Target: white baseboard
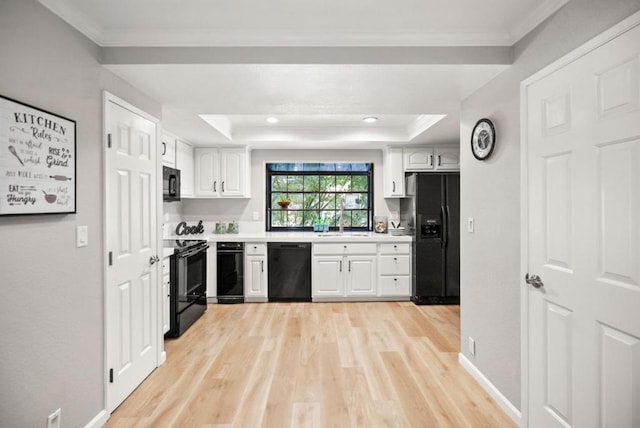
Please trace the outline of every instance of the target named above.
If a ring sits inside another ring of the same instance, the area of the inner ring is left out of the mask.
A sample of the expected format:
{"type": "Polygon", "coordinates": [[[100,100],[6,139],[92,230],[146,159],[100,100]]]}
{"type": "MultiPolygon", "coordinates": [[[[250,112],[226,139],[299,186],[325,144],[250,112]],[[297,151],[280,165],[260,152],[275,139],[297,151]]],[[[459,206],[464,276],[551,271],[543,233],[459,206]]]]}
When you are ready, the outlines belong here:
{"type": "Polygon", "coordinates": [[[84,428],[100,428],[104,426],[108,420],[109,418],[109,413],[105,410],[103,410],[97,414],[84,428]]]}
{"type": "Polygon", "coordinates": [[[459,353],[458,358],[459,362],[465,369],[480,385],[497,403],[508,416],[519,426],[521,426],[522,414],[484,375],[474,364],[461,353],[459,353]]]}

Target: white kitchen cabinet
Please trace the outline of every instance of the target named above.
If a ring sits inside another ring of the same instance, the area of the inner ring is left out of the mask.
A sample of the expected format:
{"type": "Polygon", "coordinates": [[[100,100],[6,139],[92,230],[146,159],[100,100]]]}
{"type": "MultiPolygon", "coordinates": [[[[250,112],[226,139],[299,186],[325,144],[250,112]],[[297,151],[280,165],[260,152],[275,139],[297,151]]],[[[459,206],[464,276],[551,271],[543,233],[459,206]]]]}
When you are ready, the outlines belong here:
{"type": "Polygon", "coordinates": [[[162,138],[162,159],[163,165],[175,168],[176,162],[176,137],[168,133],[163,133],[162,138]]]}
{"type": "Polygon", "coordinates": [[[176,168],[180,170],[181,197],[194,197],[194,150],[191,145],[178,139],[176,142],[176,157],[175,162],[176,168]]]}
{"type": "Polygon", "coordinates": [[[404,177],[403,154],[403,149],[400,147],[389,147],[386,151],[384,159],[383,170],[383,196],[387,198],[394,197],[401,197],[405,196],[404,191],[404,177]]]}
{"type": "Polygon", "coordinates": [[[382,297],[409,298],[411,293],[411,248],[409,243],[386,243],[378,245],[378,271],[379,275],[378,282],[378,296],[382,297]]]}
{"type": "Polygon", "coordinates": [[[249,242],[245,244],[245,273],[244,296],[246,302],[268,302],[267,248],[265,243],[251,243],[249,242]]]}
{"type": "Polygon", "coordinates": [[[405,171],[434,171],[459,170],[460,166],[459,157],[459,148],[455,146],[434,146],[432,147],[405,147],[403,151],[403,161],[405,171]]]}
{"type": "Polygon", "coordinates": [[[364,255],[362,256],[346,256],[347,270],[345,277],[346,283],[345,292],[347,297],[366,296],[376,296],[376,259],[375,255],[364,255]]]}
{"type": "Polygon", "coordinates": [[[405,147],[403,151],[403,158],[405,171],[420,171],[433,169],[434,150],[433,147],[405,147]]]}
{"type": "Polygon", "coordinates": [[[249,164],[249,156],[246,148],[195,148],[195,197],[249,197],[249,191],[250,183],[248,178],[249,164]]]}
{"type": "Polygon", "coordinates": [[[168,332],[170,328],[170,257],[164,257],[162,260],[162,317],[162,330],[163,334],[168,332]]]}
{"type": "Polygon", "coordinates": [[[450,146],[452,147],[435,147],[435,151],[434,164],[435,170],[460,170],[460,153],[458,147],[450,146]]]}
{"type": "Polygon", "coordinates": [[[312,299],[330,297],[340,297],[344,296],[343,261],[343,256],[314,256],[312,263],[312,299]]]}
{"type": "Polygon", "coordinates": [[[337,243],[325,244],[321,243],[313,245],[314,251],[312,274],[312,298],[316,300],[328,299],[338,300],[342,298],[372,297],[376,295],[377,290],[376,265],[376,244],[359,244],[337,243]]]}

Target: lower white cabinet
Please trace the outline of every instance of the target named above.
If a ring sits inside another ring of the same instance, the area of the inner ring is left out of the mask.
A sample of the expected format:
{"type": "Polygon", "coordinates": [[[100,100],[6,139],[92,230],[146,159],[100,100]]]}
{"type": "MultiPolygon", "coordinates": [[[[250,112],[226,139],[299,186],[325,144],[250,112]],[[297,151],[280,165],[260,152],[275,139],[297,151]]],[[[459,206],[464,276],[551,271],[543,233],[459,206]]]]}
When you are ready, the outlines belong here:
{"type": "Polygon", "coordinates": [[[411,249],[409,243],[390,243],[388,244],[380,244],[378,250],[378,270],[379,274],[378,283],[378,296],[383,297],[394,297],[401,298],[409,297],[411,293],[411,283],[410,279],[411,271],[411,249]]]}
{"type": "Polygon", "coordinates": [[[268,283],[267,248],[265,243],[255,243],[247,242],[245,245],[245,271],[244,294],[245,302],[268,302],[268,283]]]}
{"type": "Polygon", "coordinates": [[[313,244],[312,279],[312,300],[330,299],[338,300],[345,297],[375,297],[377,290],[376,265],[376,244],[367,244],[359,243],[355,244],[341,243],[321,244],[313,244]]]}
{"type": "Polygon", "coordinates": [[[162,261],[162,326],[162,330],[163,334],[169,331],[170,327],[170,257],[164,257],[162,261]]]}

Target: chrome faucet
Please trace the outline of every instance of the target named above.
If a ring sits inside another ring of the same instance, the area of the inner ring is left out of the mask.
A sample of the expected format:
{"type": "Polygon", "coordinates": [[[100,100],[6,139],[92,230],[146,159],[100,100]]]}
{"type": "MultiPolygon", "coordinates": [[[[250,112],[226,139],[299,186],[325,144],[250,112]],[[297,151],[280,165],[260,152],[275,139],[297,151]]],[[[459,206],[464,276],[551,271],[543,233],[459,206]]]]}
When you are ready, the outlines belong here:
{"type": "Polygon", "coordinates": [[[344,231],[344,203],[343,203],[340,208],[340,213],[339,228],[339,232],[341,235],[344,231]]]}

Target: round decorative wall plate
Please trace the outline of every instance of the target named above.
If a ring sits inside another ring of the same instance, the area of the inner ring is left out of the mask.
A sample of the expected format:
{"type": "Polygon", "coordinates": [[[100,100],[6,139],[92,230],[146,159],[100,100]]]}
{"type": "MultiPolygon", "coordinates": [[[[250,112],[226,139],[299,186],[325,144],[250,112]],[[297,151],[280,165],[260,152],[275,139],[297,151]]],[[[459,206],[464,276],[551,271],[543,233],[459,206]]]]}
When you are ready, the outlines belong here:
{"type": "Polygon", "coordinates": [[[474,127],[471,137],[471,149],[474,157],[480,160],[485,160],[490,156],[494,148],[496,136],[494,125],[489,119],[483,118],[478,121],[474,127]]]}

